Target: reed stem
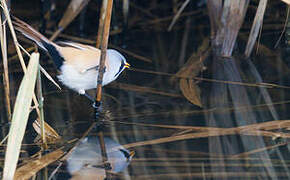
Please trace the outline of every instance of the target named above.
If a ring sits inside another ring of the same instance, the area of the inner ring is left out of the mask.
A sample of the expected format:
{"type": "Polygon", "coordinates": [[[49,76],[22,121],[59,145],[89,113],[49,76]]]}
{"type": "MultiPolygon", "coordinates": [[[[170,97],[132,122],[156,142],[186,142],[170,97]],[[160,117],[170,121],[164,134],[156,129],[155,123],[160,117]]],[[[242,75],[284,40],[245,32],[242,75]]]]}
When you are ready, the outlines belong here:
{"type": "MultiPolygon", "coordinates": [[[[17,39],[15,31],[12,24],[12,20],[11,20],[8,8],[5,0],[1,0],[1,4],[3,9],[3,13],[4,13],[7,19],[8,24],[13,40],[16,50],[16,51],[18,55],[21,66],[23,70],[24,74],[26,74],[27,70],[22,54],[18,44],[19,44],[17,39]]],[[[38,108],[38,102],[35,93],[33,93],[33,97],[32,97],[35,107],[37,107],[36,110],[37,113],[40,118],[40,112],[38,108]]]]}
{"type": "Polygon", "coordinates": [[[46,149],[48,148],[46,138],[45,131],[45,127],[44,123],[45,125],[44,116],[44,111],[43,104],[44,100],[42,91],[42,87],[41,76],[40,68],[38,69],[37,84],[37,93],[39,105],[40,116],[38,120],[40,124],[41,130],[41,135],[43,148],[46,149]]]}
{"type": "Polygon", "coordinates": [[[5,102],[7,115],[8,121],[11,121],[12,115],[10,100],[10,92],[9,75],[8,63],[7,54],[6,28],[6,23],[3,23],[2,25],[2,18],[5,15],[1,14],[0,21],[0,28],[1,44],[1,48],[3,63],[3,67],[4,71],[3,76],[3,83],[5,95],[5,102]]]}
{"type": "MultiPolygon", "coordinates": [[[[95,111],[96,117],[95,115],[96,121],[100,121],[97,116],[98,112],[98,106],[99,106],[101,102],[102,90],[103,77],[107,50],[108,44],[109,32],[110,28],[111,16],[112,12],[113,0],[103,0],[102,11],[101,13],[107,12],[104,14],[106,14],[104,23],[103,27],[100,27],[98,33],[102,34],[101,45],[101,60],[100,58],[98,77],[96,95],[95,104],[96,106],[95,111]],[[105,2],[107,6],[105,11],[104,7],[105,2]]],[[[97,133],[99,140],[101,149],[102,159],[103,162],[105,166],[106,173],[106,177],[107,179],[111,179],[111,175],[109,174],[107,170],[111,168],[110,163],[108,163],[108,159],[106,151],[106,149],[103,132],[102,128],[100,128],[98,133],[97,133]]],[[[103,15],[102,13],[100,16],[100,22],[102,21],[103,15]]],[[[101,121],[100,124],[102,123],[101,121]]]]}
{"type": "Polygon", "coordinates": [[[103,0],[101,9],[99,21],[98,32],[97,38],[96,45],[97,48],[101,48],[101,44],[103,37],[104,23],[106,15],[106,10],[108,2],[108,0],[103,0]]]}

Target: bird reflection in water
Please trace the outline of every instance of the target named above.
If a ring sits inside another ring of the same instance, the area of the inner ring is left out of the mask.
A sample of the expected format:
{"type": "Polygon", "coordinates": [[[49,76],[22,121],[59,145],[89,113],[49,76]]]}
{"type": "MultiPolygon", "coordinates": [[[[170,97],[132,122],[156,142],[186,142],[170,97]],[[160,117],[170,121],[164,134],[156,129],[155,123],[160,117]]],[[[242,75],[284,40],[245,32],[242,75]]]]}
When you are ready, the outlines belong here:
{"type": "MultiPolygon", "coordinates": [[[[100,144],[97,136],[89,136],[84,139],[73,151],[67,159],[67,167],[68,171],[72,176],[71,180],[76,180],[87,179],[85,180],[94,179],[105,179],[105,170],[103,166],[100,144]]],[[[134,155],[134,151],[129,151],[121,145],[115,141],[110,138],[106,137],[104,138],[108,160],[112,168],[110,172],[114,173],[118,173],[124,171],[129,164],[132,159],[134,155]]]]}

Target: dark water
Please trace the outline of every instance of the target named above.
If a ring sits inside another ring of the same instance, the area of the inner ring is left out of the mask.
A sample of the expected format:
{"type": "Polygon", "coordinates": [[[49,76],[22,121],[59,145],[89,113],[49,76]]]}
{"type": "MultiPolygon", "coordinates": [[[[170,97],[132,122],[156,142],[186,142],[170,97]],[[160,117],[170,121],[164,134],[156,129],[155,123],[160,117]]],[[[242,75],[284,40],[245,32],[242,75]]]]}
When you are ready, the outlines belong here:
{"type": "MultiPolygon", "coordinates": [[[[128,149],[136,151],[132,161],[124,172],[114,175],[114,179],[289,179],[289,154],[287,138],[255,135],[251,134],[243,135],[238,131],[228,135],[210,135],[216,131],[197,129],[184,129],[179,126],[192,126],[230,128],[277,120],[286,120],[290,117],[288,111],[289,105],[288,88],[275,87],[266,88],[243,86],[224,83],[215,83],[204,81],[197,83],[201,88],[201,97],[204,107],[199,107],[190,103],[182,94],[179,87],[179,79],[172,80],[172,76],[140,72],[135,69],[141,69],[173,74],[177,72],[205,38],[209,36],[209,24],[204,6],[198,7],[192,2],[186,11],[198,9],[202,12],[191,18],[188,34],[184,38],[186,31],[185,25],[187,18],[182,18],[171,32],[165,31],[172,19],[149,23],[172,14],[168,3],[156,1],[149,2],[135,2],[144,9],[152,7],[150,12],[157,17],[150,17],[136,8],[132,8],[127,32],[110,36],[110,43],[114,45],[152,60],[152,62],[145,62],[127,53],[123,53],[133,68],[125,72],[111,85],[105,86],[103,94],[103,107],[107,117],[105,121],[104,134],[123,145],[139,142],[148,142],[147,146],[139,144],[128,149]],[[167,142],[147,141],[165,138],[169,138],[167,142]],[[153,125],[171,125],[176,127],[157,127],[153,125]],[[134,85],[129,87],[119,83],[134,85]],[[240,154],[246,152],[252,152],[247,155],[240,154]],[[159,12],[157,6],[161,7],[159,12]]],[[[198,75],[198,77],[228,81],[234,81],[241,80],[248,83],[258,83],[261,77],[264,82],[289,86],[289,53],[285,47],[273,48],[280,31],[271,29],[262,32],[261,42],[269,48],[272,53],[266,53],[265,49],[260,49],[259,53],[254,55],[249,63],[240,57],[245,46],[245,41],[239,39],[235,49],[237,56],[233,61],[222,60],[217,62],[209,58],[205,62],[206,70],[198,75]]],[[[94,110],[90,101],[74,92],[62,86],[62,91],[57,90],[51,82],[43,77],[43,84],[45,119],[60,135],[65,143],[74,138],[80,138],[93,122],[94,116],[94,110]]],[[[79,33],[79,18],[63,33],[78,36],[83,33],[85,39],[94,40],[97,31],[98,13],[94,11],[100,1],[92,2],[87,10],[83,32],[79,33]]],[[[38,18],[40,13],[38,1],[30,1],[26,4],[16,0],[12,5],[12,11],[23,19],[35,24],[40,23],[38,18]],[[31,8],[37,10],[33,14],[31,8]]],[[[24,143],[29,145],[22,148],[26,151],[20,155],[25,159],[40,149],[32,142],[37,134],[32,128],[32,123],[36,116],[33,112],[30,118],[24,143]]],[[[13,103],[22,75],[15,60],[9,67],[13,68],[10,77],[13,103]]],[[[122,28],[122,15],[119,9],[114,8],[112,27],[122,28]]],[[[65,162],[55,175],[54,179],[70,179],[65,162]]],[[[41,54],[42,63],[55,78],[56,72],[45,54],[41,54]]],[[[6,123],[3,88],[1,88],[1,121],[6,123]]],[[[281,13],[279,17],[271,17],[266,13],[265,23],[272,24],[273,19],[281,22],[285,14],[281,13]]],[[[289,129],[285,128],[278,128],[264,131],[288,134],[289,129]]],[[[58,166],[57,162],[48,166],[48,175],[58,166]]],[[[1,129],[1,139],[7,134],[8,128],[3,125],[1,129]]],[[[241,33],[249,33],[248,22],[243,27],[241,33]]],[[[58,2],[60,10],[65,8],[65,3],[58,2]]],[[[96,129],[92,129],[90,136],[96,136],[96,129]]],[[[116,1],[116,8],[120,8],[120,2],[116,1]]],[[[89,94],[94,95],[95,90],[91,90],[89,94]]],[[[36,179],[42,179],[40,174],[36,179]]],[[[220,133],[226,132],[223,128],[220,133]]]]}

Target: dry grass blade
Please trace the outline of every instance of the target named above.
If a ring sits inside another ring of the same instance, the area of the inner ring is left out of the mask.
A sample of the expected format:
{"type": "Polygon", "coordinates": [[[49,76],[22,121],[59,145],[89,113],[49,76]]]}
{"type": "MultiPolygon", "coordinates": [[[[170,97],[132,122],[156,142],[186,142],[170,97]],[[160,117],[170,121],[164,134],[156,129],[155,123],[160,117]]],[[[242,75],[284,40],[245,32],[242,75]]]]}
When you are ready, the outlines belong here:
{"type": "Polygon", "coordinates": [[[50,40],[54,40],[67,26],[71,23],[80,12],[88,3],[91,0],[71,0],[71,1],[61,20],[58,25],[58,30],[51,36],[50,40]]]}
{"type": "MultiPolygon", "coordinates": [[[[123,145],[123,147],[128,148],[138,147],[142,146],[158,144],[171,142],[190,139],[202,138],[206,138],[216,136],[222,136],[239,134],[242,135],[257,136],[272,137],[273,139],[278,137],[285,138],[290,138],[290,134],[288,133],[283,133],[267,131],[265,130],[269,130],[280,129],[285,127],[289,127],[289,120],[284,120],[282,121],[272,121],[261,123],[259,123],[243,126],[232,128],[227,128],[201,127],[197,127],[183,126],[185,127],[162,125],[149,125],[143,124],[143,126],[161,127],[168,128],[179,128],[184,129],[201,130],[205,130],[207,131],[200,132],[183,134],[181,135],[171,136],[160,138],[149,140],[137,142],[123,145]]],[[[119,148],[120,147],[116,147],[111,150],[115,150],[119,148]]],[[[259,150],[255,150],[252,152],[259,152],[259,150]]]]}
{"type": "Polygon", "coordinates": [[[286,18],[283,29],[280,36],[277,41],[274,47],[274,48],[278,48],[277,47],[279,44],[282,38],[284,33],[286,30],[289,18],[290,8],[290,3],[289,6],[287,8],[287,13],[286,18]]]}
{"type": "MultiPolygon", "coordinates": [[[[150,140],[138,142],[127,144],[123,145],[124,148],[130,148],[137,147],[141,146],[158,144],[171,142],[183,140],[200,138],[216,136],[227,135],[233,134],[233,132],[231,129],[230,131],[224,130],[220,130],[216,131],[203,132],[193,133],[189,133],[184,135],[172,136],[161,138],[150,140]]],[[[117,148],[119,148],[118,146],[117,148]]],[[[114,147],[113,149],[115,149],[114,147]]]]}
{"type": "MultiPolygon", "coordinates": [[[[40,71],[44,74],[46,78],[50,81],[60,90],[61,90],[61,88],[54,80],[46,71],[41,65],[39,65],[40,71]]],[[[24,48],[19,44],[18,45],[23,51],[26,55],[30,57],[30,56],[29,52],[33,52],[31,51],[35,49],[36,48],[30,49],[32,48],[27,49],[27,50],[24,48]]]]}
{"type": "Polygon", "coordinates": [[[267,0],[260,0],[259,4],[253,24],[251,30],[248,40],[247,47],[246,45],[245,55],[247,59],[250,55],[252,51],[258,35],[259,31],[260,30],[262,26],[263,20],[264,15],[267,3],[267,0]]]}
{"type": "Polygon", "coordinates": [[[64,152],[61,148],[43,156],[39,159],[32,161],[18,168],[15,173],[14,179],[19,180],[17,179],[25,180],[30,178],[43,168],[54,162],[60,158],[64,155],[64,152]]]}
{"type": "Polygon", "coordinates": [[[232,156],[232,158],[245,157],[247,157],[251,155],[252,154],[257,153],[262,151],[266,151],[267,150],[276,148],[282,146],[286,145],[288,143],[281,143],[279,144],[273,145],[257,149],[251,151],[238,154],[232,156]]]}
{"type": "Polygon", "coordinates": [[[10,128],[7,149],[5,155],[5,164],[3,174],[3,179],[8,180],[13,179],[14,174],[17,164],[19,156],[22,141],[26,127],[27,122],[29,115],[32,99],[34,92],[39,63],[39,54],[34,52],[31,56],[27,71],[21,83],[17,96],[15,104],[13,113],[11,126],[10,128]]]}
{"type": "Polygon", "coordinates": [[[56,84],[56,82],[47,72],[40,64],[40,68],[39,66],[41,72],[45,75],[46,78],[50,81],[60,90],[62,90],[60,86],[59,86],[57,82],[56,84]]]}
{"type": "Polygon", "coordinates": [[[122,89],[132,91],[147,93],[157,94],[160,95],[172,97],[183,97],[179,94],[169,93],[161,91],[158,90],[153,88],[141,86],[134,85],[130,84],[120,83],[112,83],[114,84],[110,84],[109,87],[114,88],[122,89]]]}
{"type": "Polygon", "coordinates": [[[172,28],[180,16],[182,12],[190,1],[191,0],[186,0],[182,5],[181,7],[176,14],[173,19],[169,27],[168,26],[168,31],[171,31],[172,28]]]}

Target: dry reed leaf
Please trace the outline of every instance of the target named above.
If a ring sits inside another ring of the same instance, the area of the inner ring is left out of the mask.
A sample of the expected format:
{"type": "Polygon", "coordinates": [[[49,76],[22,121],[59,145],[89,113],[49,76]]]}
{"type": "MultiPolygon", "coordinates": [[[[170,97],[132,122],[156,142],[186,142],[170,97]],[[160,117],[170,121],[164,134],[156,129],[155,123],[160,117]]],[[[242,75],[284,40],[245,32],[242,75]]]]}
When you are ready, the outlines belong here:
{"type": "Polygon", "coordinates": [[[193,80],[187,79],[180,79],[180,83],[179,83],[182,93],[188,101],[189,101],[193,104],[198,105],[196,106],[202,107],[201,99],[200,94],[200,89],[193,80]]]}
{"type": "Polygon", "coordinates": [[[59,149],[43,156],[39,159],[32,161],[18,168],[15,173],[14,180],[25,180],[30,178],[43,168],[47,166],[57,160],[63,156],[65,152],[61,149],[59,149]]]}
{"type": "Polygon", "coordinates": [[[27,70],[24,76],[17,94],[17,96],[12,117],[11,127],[9,132],[8,143],[5,155],[5,162],[3,174],[3,179],[8,180],[13,179],[18,160],[22,142],[24,135],[30,111],[31,104],[35,86],[36,80],[39,64],[39,54],[34,52],[31,56],[27,70]]]}
{"type": "MultiPolygon", "coordinates": [[[[181,135],[171,136],[160,138],[149,140],[137,142],[123,145],[123,147],[128,148],[150,145],[165,143],[183,140],[201,138],[206,138],[216,136],[222,136],[239,134],[241,135],[256,136],[260,136],[276,138],[278,137],[285,138],[290,138],[290,134],[289,133],[285,133],[266,131],[267,130],[281,129],[282,128],[289,127],[290,120],[281,120],[279,121],[271,121],[267,122],[259,123],[243,126],[232,128],[221,128],[207,127],[207,131],[192,133],[183,134],[181,135]]],[[[204,127],[189,127],[195,130],[199,130],[197,129],[203,130],[204,127]]],[[[120,147],[116,147],[111,150],[115,150],[119,148],[120,147]]]]}
{"type": "MultiPolygon", "coordinates": [[[[48,124],[45,122],[44,126],[45,130],[45,134],[47,142],[50,143],[54,143],[59,140],[61,139],[61,138],[57,132],[48,124]]],[[[38,119],[33,122],[33,127],[38,134],[39,135],[41,136],[41,127],[38,119]]]]}
{"type": "Polygon", "coordinates": [[[59,27],[64,28],[76,17],[83,8],[87,5],[90,0],[71,0],[71,1],[62,18],[58,25],[59,27]]]}
{"type": "MultiPolygon", "coordinates": [[[[208,56],[208,51],[206,51],[208,49],[209,45],[209,40],[207,37],[203,42],[201,46],[199,48],[197,53],[193,53],[189,59],[183,67],[177,72],[175,77],[178,76],[186,77],[190,77],[194,78],[203,68],[203,62],[207,57],[208,56]],[[202,54],[206,52],[205,55],[202,54]]],[[[196,106],[202,107],[201,99],[200,94],[200,89],[196,84],[194,80],[187,78],[186,79],[182,78],[181,78],[179,82],[180,88],[185,98],[193,104],[198,105],[196,106]]]]}
{"type": "Polygon", "coordinates": [[[58,35],[60,33],[70,24],[81,11],[88,3],[91,0],[71,0],[71,1],[62,18],[58,25],[58,30],[55,32],[54,33],[50,39],[50,40],[54,40],[58,35]]]}
{"type": "Polygon", "coordinates": [[[289,5],[290,5],[290,0],[282,0],[283,2],[289,5]]]}
{"type": "Polygon", "coordinates": [[[250,55],[252,51],[257,38],[259,32],[262,26],[264,14],[266,8],[267,2],[267,0],[260,0],[258,7],[251,30],[248,40],[248,41],[245,52],[245,56],[248,58],[250,55]]]}
{"type": "Polygon", "coordinates": [[[191,0],[186,0],[182,5],[181,7],[176,14],[173,19],[170,25],[167,30],[170,31],[171,31],[174,25],[180,16],[182,12],[190,1],[191,0]]]}

